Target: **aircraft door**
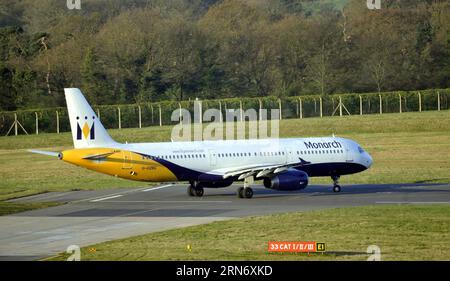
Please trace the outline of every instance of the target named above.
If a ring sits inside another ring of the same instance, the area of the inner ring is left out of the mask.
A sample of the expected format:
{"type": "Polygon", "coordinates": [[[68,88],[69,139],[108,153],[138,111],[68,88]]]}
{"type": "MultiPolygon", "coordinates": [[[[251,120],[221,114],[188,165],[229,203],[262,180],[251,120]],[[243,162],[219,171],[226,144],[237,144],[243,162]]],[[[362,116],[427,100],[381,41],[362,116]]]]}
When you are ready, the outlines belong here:
{"type": "Polygon", "coordinates": [[[213,150],[209,150],[210,164],[213,167],[215,167],[217,163],[217,156],[215,151],[213,150]]]}
{"type": "Polygon", "coordinates": [[[351,147],[346,146],[345,148],[345,152],[346,162],[352,162],[354,161],[353,156],[353,154],[350,148],[351,147]]]}
{"type": "Polygon", "coordinates": [[[282,158],[282,160],[283,164],[287,164],[285,163],[290,162],[294,155],[293,151],[292,151],[291,147],[286,147],[288,148],[283,148],[282,151],[284,154],[282,158]]]}

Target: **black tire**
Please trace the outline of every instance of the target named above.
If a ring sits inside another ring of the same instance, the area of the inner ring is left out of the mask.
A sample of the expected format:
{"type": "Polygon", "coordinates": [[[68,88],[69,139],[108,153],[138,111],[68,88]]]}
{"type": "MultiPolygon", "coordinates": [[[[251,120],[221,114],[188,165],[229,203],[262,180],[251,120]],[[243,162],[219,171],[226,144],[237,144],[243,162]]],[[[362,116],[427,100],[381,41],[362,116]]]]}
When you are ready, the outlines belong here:
{"type": "Polygon", "coordinates": [[[204,189],[202,188],[198,188],[194,189],[195,191],[195,196],[200,197],[202,197],[204,194],[204,189]]]}
{"type": "Polygon", "coordinates": [[[244,189],[243,187],[239,187],[237,190],[237,196],[240,198],[244,198],[244,191],[243,193],[244,189]]]}
{"type": "Polygon", "coordinates": [[[253,190],[249,187],[247,188],[245,188],[243,192],[245,197],[245,198],[249,199],[253,197],[253,190]]]}
{"type": "Polygon", "coordinates": [[[335,185],[333,188],[333,192],[338,193],[341,191],[341,187],[339,185],[335,185]]]}
{"type": "Polygon", "coordinates": [[[189,187],[188,185],[187,191],[187,195],[191,197],[196,196],[195,191],[192,185],[190,185],[189,187]]]}

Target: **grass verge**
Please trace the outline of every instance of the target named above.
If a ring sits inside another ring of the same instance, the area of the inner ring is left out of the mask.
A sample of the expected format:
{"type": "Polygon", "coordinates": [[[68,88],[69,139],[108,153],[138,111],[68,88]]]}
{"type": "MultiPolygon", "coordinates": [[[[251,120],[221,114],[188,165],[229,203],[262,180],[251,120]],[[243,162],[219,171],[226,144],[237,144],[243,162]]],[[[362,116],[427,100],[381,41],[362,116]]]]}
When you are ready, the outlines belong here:
{"type": "MultiPolygon", "coordinates": [[[[82,260],[232,260],[365,260],[369,257],[366,251],[369,245],[376,245],[381,248],[381,260],[450,260],[450,205],[384,205],[376,206],[344,208],[243,218],[172,230],[107,242],[82,248],[81,253],[82,260]],[[309,241],[326,242],[327,252],[323,254],[301,254],[283,253],[271,254],[267,253],[268,241],[309,241]],[[190,245],[191,251],[186,246],[190,245]]],[[[50,260],[65,260],[68,255],[62,254],[50,260]]]]}
{"type": "Polygon", "coordinates": [[[16,213],[40,209],[57,206],[62,204],[64,203],[50,202],[38,202],[28,203],[30,202],[24,203],[17,203],[0,201],[0,216],[8,215],[16,213]]]}

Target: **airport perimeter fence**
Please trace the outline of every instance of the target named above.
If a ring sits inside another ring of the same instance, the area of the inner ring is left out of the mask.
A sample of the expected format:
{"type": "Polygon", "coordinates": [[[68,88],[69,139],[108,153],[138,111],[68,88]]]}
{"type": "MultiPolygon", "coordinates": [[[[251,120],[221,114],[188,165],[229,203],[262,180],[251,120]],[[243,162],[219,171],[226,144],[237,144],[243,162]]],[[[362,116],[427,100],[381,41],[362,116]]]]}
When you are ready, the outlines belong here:
{"type": "MultiPolygon", "coordinates": [[[[253,108],[257,112],[261,109],[268,109],[270,119],[270,109],[279,109],[281,113],[279,117],[283,119],[334,116],[357,115],[428,111],[437,110],[437,111],[450,109],[450,89],[434,89],[419,91],[406,91],[358,94],[338,94],[322,96],[317,95],[307,96],[295,96],[279,98],[275,97],[247,98],[237,98],[217,100],[201,100],[201,106],[203,114],[209,108],[220,109],[224,117],[226,110],[231,109],[240,109],[244,111],[253,108]]],[[[180,102],[164,101],[165,102],[136,104],[95,106],[94,109],[106,128],[139,128],[153,126],[173,125],[179,122],[171,121],[172,112],[182,108],[190,110],[193,121],[194,101],[184,101],[180,102]]],[[[50,108],[38,110],[26,110],[11,112],[0,112],[0,135],[34,134],[47,133],[57,133],[70,131],[70,124],[66,108],[50,108]]]]}

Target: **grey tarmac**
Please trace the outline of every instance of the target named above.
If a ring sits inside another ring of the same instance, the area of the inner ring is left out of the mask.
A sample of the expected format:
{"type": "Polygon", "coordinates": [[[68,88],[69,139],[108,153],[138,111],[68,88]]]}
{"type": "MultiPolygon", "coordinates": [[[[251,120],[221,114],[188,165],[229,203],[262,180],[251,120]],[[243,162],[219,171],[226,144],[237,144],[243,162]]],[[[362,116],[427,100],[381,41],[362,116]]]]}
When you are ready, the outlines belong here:
{"type": "Polygon", "coordinates": [[[93,191],[52,192],[11,200],[18,202],[39,202],[50,201],[67,203],[59,206],[0,217],[0,260],[34,260],[46,258],[65,251],[69,245],[77,245],[82,247],[98,243],[142,234],[236,218],[290,212],[356,206],[386,204],[450,204],[450,184],[417,184],[355,185],[343,186],[341,193],[332,193],[330,186],[312,185],[303,190],[291,192],[269,190],[259,185],[253,186],[254,194],[253,199],[241,199],[236,196],[237,185],[219,189],[205,189],[204,197],[188,197],[186,191],[187,185],[178,183],[132,189],[116,189],[93,191]]]}

